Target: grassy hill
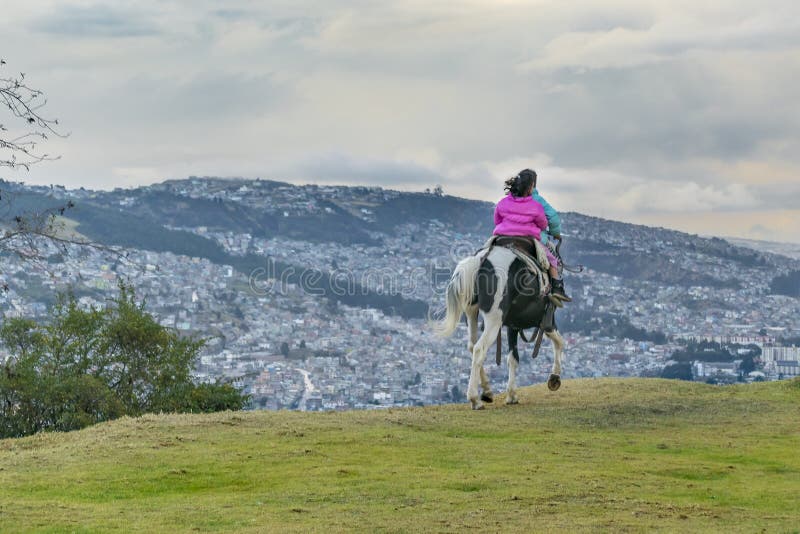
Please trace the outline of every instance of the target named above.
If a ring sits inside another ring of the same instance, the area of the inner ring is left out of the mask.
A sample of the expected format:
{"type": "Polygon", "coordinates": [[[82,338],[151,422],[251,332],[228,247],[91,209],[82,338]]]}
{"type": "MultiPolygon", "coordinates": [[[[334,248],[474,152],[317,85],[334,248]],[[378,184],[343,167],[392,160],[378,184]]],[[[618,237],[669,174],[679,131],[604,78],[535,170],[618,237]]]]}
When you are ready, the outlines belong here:
{"type": "Polygon", "coordinates": [[[333,532],[347,530],[389,532],[530,531],[742,531],[797,532],[800,527],[800,381],[720,388],[676,381],[611,379],[607,380],[566,380],[561,390],[553,394],[541,386],[521,390],[521,406],[496,405],[485,412],[472,412],[466,405],[344,413],[246,412],[202,416],[170,415],[125,419],[70,434],[48,434],[0,443],[0,531],[92,532],[97,531],[144,532],[224,531],[249,532],[333,532]]]}

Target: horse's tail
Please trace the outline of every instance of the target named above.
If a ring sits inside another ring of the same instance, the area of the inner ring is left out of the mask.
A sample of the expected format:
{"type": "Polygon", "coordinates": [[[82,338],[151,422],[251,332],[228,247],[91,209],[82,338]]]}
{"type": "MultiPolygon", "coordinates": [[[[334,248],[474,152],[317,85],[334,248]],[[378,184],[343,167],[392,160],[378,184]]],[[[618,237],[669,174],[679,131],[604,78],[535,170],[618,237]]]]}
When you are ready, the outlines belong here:
{"type": "Polygon", "coordinates": [[[433,328],[436,334],[442,337],[449,337],[454,333],[463,314],[472,303],[475,295],[475,283],[481,264],[481,257],[473,256],[460,261],[456,268],[447,287],[446,298],[446,313],[443,319],[434,323],[433,328]]]}

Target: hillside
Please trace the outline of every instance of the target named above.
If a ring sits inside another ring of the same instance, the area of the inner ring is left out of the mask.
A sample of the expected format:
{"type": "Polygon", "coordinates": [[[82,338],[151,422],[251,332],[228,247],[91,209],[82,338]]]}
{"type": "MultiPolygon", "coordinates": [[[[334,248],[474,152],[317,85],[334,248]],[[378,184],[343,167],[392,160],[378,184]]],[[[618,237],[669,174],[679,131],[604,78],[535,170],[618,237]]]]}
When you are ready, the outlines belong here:
{"type": "MultiPolygon", "coordinates": [[[[391,249],[399,228],[412,223],[421,226],[424,232],[437,234],[437,224],[480,244],[492,231],[493,203],[425,193],[406,193],[378,188],[310,185],[299,186],[281,182],[193,177],[135,189],[117,189],[113,191],[70,191],[40,187],[24,187],[15,201],[18,209],[53,205],[63,198],[71,198],[77,207],[69,213],[81,233],[103,244],[203,257],[215,263],[237,264],[209,238],[173,229],[181,228],[193,231],[202,227],[211,232],[236,234],[268,239],[277,237],[310,246],[316,244],[357,245],[391,249]]],[[[724,271],[769,268],[768,277],[787,273],[796,264],[785,257],[736,245],[718,238],[706,238],[667,229],[642,226],[573,213],[563,213],[566,235],[565,252],[573,262],[579,262],[596,271],[637,280],[675,286],[741,287],[741,279],[700,270],[690,262],[683,264],[670,261],[675,256],[700,256],[725,265],[724,271]]],[[[380,303],[380,309],[403,308],[404,302],[380,303]]],[[[3,187],[13,191],[20,188],[15,184],[3,183],[3,187]]],[[[412,302],[411,306],[418,314],[423,308],[412,302]]]]}
{"type": "MultiPolygon", "coordinates": [[[[0,313],[40,318],[59,291],[71,290],[88,306],[103,306],[121,280],[131,281],[161,324],[210,340],[196,372],[201,380],[232,380],[252,397],[254,408],[278,409],[292,407],[308,410],[439,404],[462,398],[467,385],[469,363],[462,332],[448,340],[437,339],[426,326],[427,311],[441,307],[448,276],[458,260],[478,249],[492,229],[492,204],[435,193],[408,193],[373,187],[298,185],[270,181],[195,177],[133,189],[94,191],[0,183],[11,196],[11,209],[30,212],[70,202],[74,207],[66,212],[68,227],[102,244],[124,247],[128,262],[96,250],[71,248],[69,255],[51,244],[46,246],[47,271],[22,264],[17,257],[0,254],[0,279],[10,290],[0,294],[0,313]],[[314,386],[307,389],[305,372],[314,386]]],[[[800,299],[778,294],[786,284],[775,284],[799,269],[796,259],[732,245],[728,241],[563,212],[565,240],[562,251],[567,262],[586,265],[585,271],[566,275],[566,286],[574,301],[558,313],[558,323],[570,346],[564,374],[571,377],[657,376],[688,338],[748,340],[744,343],[767,343],[800,335],[800,299]]],[[[695,379],[728,382],[744,379],[737,367],[697,371],[695,379]]],[[[547,376],[538,366],[521,366],[520,383],[536,383],[547,376]]],[[[497,387],[505,383],[505,374],[496,368],[488,374],[497,387]]],[[[769,380],[781,377],[778,368],[760,368],[769,380]]]]}
{"type": "Polygon", "coordinates": [[[191,531],[287,532],[356,530],[386,532],[437,531],[609,531],[630,532],[669,531],[792,532],[800,522],[797,497],[800,486],[800,432],[800,384],[796,381],[721,388],[675,381],[606,379],[602,380],[568,380],[557,394],[539,386],[522,390],[519,407],[497,405],[482,413],[471,412],[465,404],[425,408],[310,414],[291,412],[254,412],[191,416],[170,415],[125,419],[66,435],[50,434],[0,442],[0,531],[186,532],[191,531]]]}

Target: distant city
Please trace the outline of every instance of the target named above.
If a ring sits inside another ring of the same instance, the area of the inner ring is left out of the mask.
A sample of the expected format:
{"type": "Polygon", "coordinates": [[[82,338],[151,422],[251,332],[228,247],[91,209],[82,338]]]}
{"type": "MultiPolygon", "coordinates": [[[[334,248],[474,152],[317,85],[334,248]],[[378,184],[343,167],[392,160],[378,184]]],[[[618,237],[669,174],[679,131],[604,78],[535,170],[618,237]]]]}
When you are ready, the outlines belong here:
{"type": "MultiPolygon", "coordinates": [[[[76,203],[75,215],[66,212],[65,227],[98,241],[83,218],[97,205],[135,220],[154,222],[170,236],[190,235],[223,250],[226,255],[186,255],[168,247],[127,247],[125,260],[104,250],[70,245],[67,251],[51,243],[40,243],[46,262],[31,265],[10,254],[0,257],[0,281],[9,287],[0,297],[0,309],[6,317],[44,317],[57,292],[71,290],[83,306],[102,306],[115,295],[118,281],[129,279],[160,323],[208,340],[195,374],[200,381],[229,380],[252,396],[252,409],[325,410],[464,402],[470,362],[464,325],[451,340],[434,337],[425,315],[403,317],[387,304],[383,309],[345,303],[330,291],[315,292],[297,279],[284,279],[269,270],[271,262],[358,283],[346,291],[365,289],[377,295],[394,294],[426,304],[433,312],[441,306],[444,285],[457,260],[479,248],[491,231],[490,204],[466,201],[457,208],[475,210],[465,219],[488,219],[471,225],[452,215],[456,200],[433,187],[428,193],[408,194],[376,188],[297,186],[268,181],[191,178],[137,189],[106,192],[14,185],[16,192],[53,202],[69,199],[76,203]],[[247,219],[235,219],[238,213],[270,215],[269,223],[247,232],[247,219]],[[355,228],[339,239],[323,232],[327,220],[355,228]],[[203,210],[213,204],[224,206],[232,221],[213,216],[203,221],[203,210]],[[421,199],[433,209],[421,215],[399,209],[421,199]],[[263,258],[261,270],[242,268],[237,258],[263,258]],[[191,210],[191,220],[182,220],[171,211],[191,210]],[[320,225],[320,232],[303,233],[302,225],[320,225]]],[[[717,383],[779,379],[800,375],[800,298],[775,293],[770,286],[773,277],[800,269],[797,260],[776,253],[774,248],[746,242],[735,245],[725,241],[566,213],[564,217],[565,258],[587,266],[583,273],[567,274],[566,283],[575,300],[557,317],[567,344],[563,378],[618,376],[660,376],[676,352],[703,341],[718,343],[734,355],[758,353],[753,370],[742,367],[742,360],[712,361],[702,358],[688,362],[692,379],[717,383]]],[[[546,343],[538,360],[529,359],[530,346],[523,345],[518,383],[523,386],[547,380],[552,354],[546,343]]],[[[504,390],[507,369],[486,363],[496,392],[504,390]]]]}

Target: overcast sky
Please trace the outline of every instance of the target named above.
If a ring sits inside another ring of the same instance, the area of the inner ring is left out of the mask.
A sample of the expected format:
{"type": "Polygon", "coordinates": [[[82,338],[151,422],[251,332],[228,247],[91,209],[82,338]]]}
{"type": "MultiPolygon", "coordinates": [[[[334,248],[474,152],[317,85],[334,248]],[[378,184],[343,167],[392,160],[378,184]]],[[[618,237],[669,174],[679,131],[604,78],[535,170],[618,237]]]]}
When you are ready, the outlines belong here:
{"type": "Polygon", "coordinates": [[[0,23],[0,57],[6,60],[5,73],[26,71],[26,80],[49,95],[48,109],[72,135],[50,143],[47,150],[63,155],[60,161],[38,165],[29,172],[3,172],[8,179],[99,188],[127,187],[194,175],[258,177],[304,183],[370,184],[415,191],[441,183],[448,193],[492,201],[502,196],[502,180],[528,166],[540,172],[540,191],[559,209],[707,234],[800,242],[800,4],[797,0],[529,1],[516,0],[378,1],[116,0],[112,2],[27,0],[4,3],[0,23]]]}

